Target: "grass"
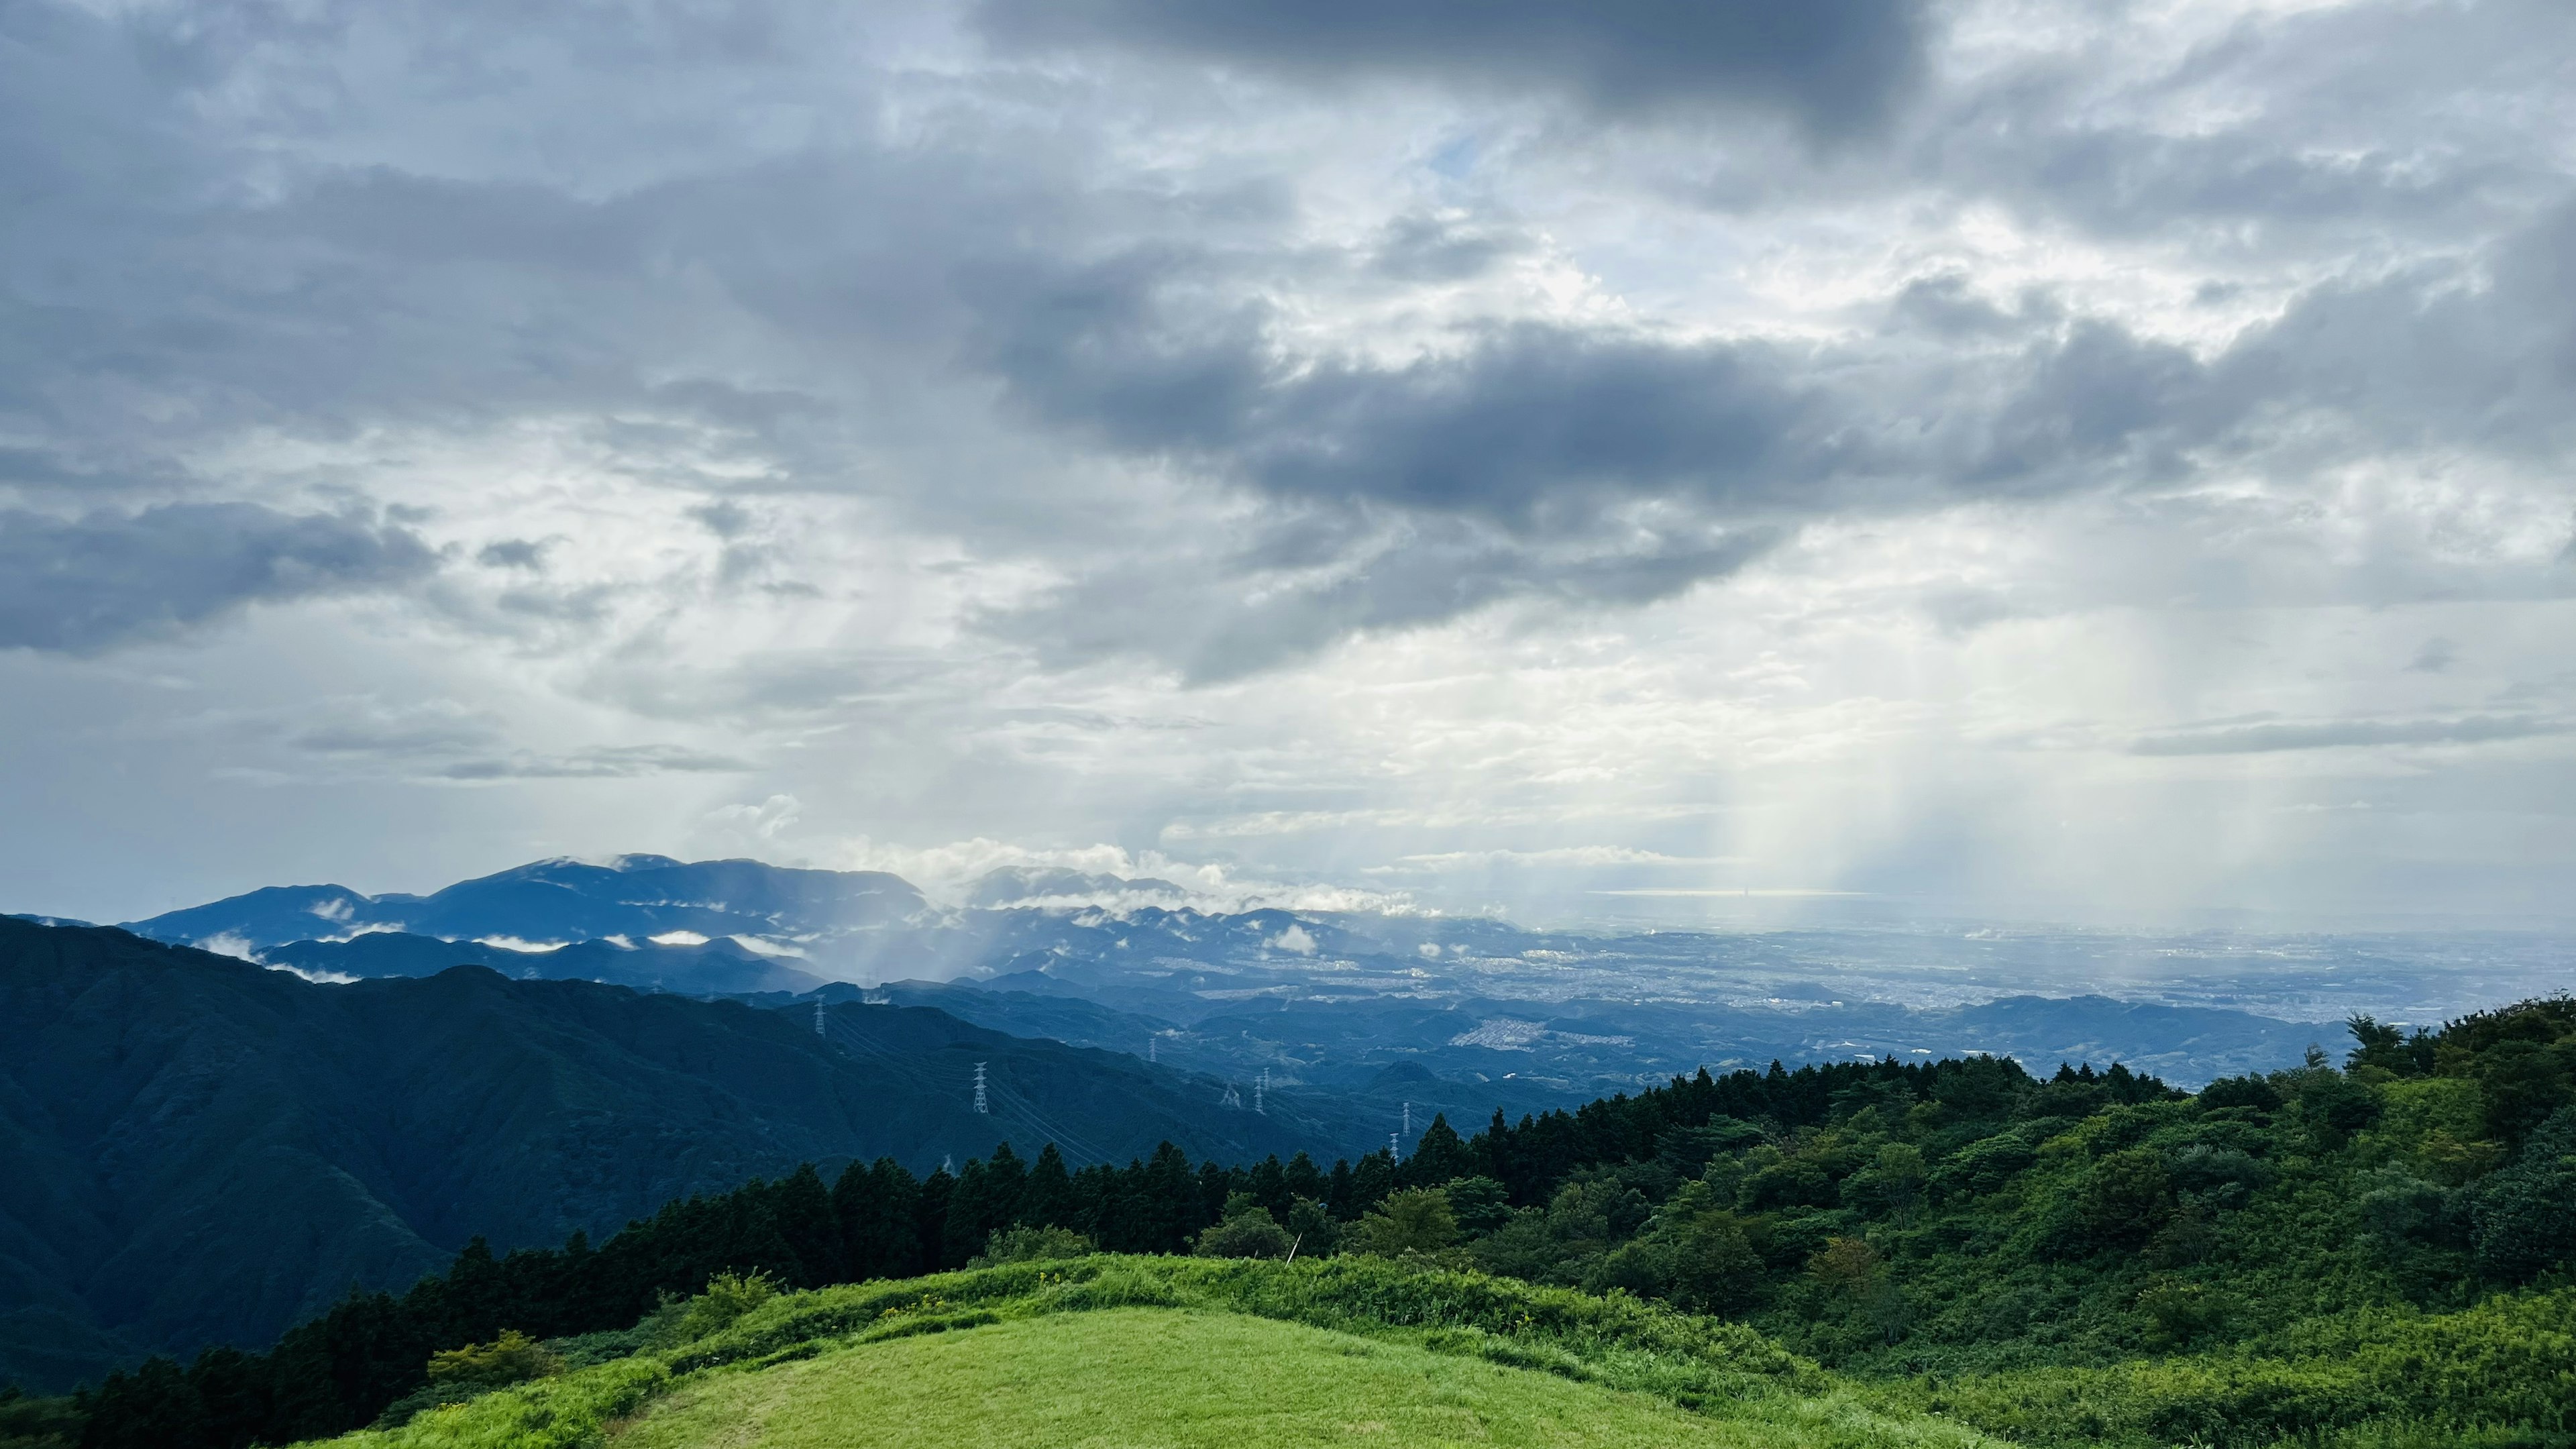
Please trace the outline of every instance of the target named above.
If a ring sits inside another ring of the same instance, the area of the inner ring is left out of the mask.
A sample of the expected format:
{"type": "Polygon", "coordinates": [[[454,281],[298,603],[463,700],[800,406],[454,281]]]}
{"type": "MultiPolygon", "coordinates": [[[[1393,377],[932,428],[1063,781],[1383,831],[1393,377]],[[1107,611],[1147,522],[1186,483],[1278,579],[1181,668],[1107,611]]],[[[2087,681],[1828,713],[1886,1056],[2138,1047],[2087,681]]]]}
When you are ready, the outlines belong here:
{"type": "Polygon", "coordinates": [[[429,1411],[401,1428],[344,1436],[339,1449],[559,1449],[906,1443],[890,1436],[931,1412],[973,1413],[986,1439],[1015,1424],[1053,1426],[1024,1442],[1199,1443],[1290,1444],[1388,1435],[1384,1443],[1760,1445],[1780,1449],[1978,1449],[1996,1442],[1930,1414],[1872,1406],[1850,1387],[1745,1328],[1641,1302],[1369,1259],[1279,1263],[1105,1256],[784,1294],[721,1331],[429,1411]],[[1088,1402],[1094,1423],[1047,1417],[1053,1400],[1088,1402]],[[1391,1397],[1368,1414],[1342,1387],[1391,1397]]]}
{"type": "Polygon", "coordinates": [[[1780,1442],[1770,1430],[1695,1416],[1665,1401],[1503,1365],[1239,1314],[1177,1309],[1131,1308],[1003,1323],[975,1330],[854,1345],[763,1371],[712,1374],[667,1398],[614,1441],[618,1449],[827,1449],[912,1449],[968,1443],[999,1449],[1097,1445],[1163,1449],[1274,1449],[1323,1444],[1564,1446],[1568,1449],[1767,1445],[1780,1442]]]}

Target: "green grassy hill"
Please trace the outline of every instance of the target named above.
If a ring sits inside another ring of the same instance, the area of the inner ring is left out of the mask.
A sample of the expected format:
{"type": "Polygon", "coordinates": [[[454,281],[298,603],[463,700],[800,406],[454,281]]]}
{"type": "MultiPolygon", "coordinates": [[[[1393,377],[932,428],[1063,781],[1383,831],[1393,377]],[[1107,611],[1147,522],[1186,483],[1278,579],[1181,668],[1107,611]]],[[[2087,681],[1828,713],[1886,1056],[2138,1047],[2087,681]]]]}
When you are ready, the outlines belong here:
{"type": "Polygon", "coordinates": [[[1328,1443],[1620,1446],[1764,1446],[1768,1449],[1976,1449],[1996,1441],[1917,1409],[1871,1405],[1853,1388],[1741,1327],[1641,1303],[1369,1259],[1295,1263],[1098,1256],[781,1295],[703,1337],[688,1336],[713,1296],[625,1333],[563,1343],[568,1361],[600,1361],[418,1414],[404,1425],[328,1441],[338,1449],[547,1449],[604,1442],[620,1449],[982,1445],[1203,1445],[1237,1449],[1328,1443]]]}
{"type": "Polygon", "coordinates": [[[1394,1445],[1696,1446],[1747,1443],[1743,1433],[1659,1401],[1533,1372],[1240,1315],[1166,1309],[1124,1309],[840,1348],[808,1361],[693,1384],[642,1416],[615,1441],[632,1449],[707,1449],[720,1443],[818,1449],[824,1446],[944,1446],[1199,1445],[1246,1449],[1358,1440],[1394,1445]]]}

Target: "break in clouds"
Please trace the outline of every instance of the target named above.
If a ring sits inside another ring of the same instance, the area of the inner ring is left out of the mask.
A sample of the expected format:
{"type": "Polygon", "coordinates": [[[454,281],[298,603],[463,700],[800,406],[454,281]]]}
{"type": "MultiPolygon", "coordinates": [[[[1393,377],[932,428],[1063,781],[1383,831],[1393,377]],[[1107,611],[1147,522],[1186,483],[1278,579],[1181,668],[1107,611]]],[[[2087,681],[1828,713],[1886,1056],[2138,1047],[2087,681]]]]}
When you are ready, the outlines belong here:
{"type": "Polygon", "coordinates": [[[18,6],[1,15],[0,679],[12,907],[124,917],[280,878],[406,890],[543,854],[649,850],[903,869],[933,886],[997,864],[1068,862],[1553,918],[1703,910],[1708,892],[1841,893],[1918,914],[2548,915],[2571,859],[2576,392],[2576,15],[2558,3],[1762,4],[988,2],[958,6],[18,6]]]}

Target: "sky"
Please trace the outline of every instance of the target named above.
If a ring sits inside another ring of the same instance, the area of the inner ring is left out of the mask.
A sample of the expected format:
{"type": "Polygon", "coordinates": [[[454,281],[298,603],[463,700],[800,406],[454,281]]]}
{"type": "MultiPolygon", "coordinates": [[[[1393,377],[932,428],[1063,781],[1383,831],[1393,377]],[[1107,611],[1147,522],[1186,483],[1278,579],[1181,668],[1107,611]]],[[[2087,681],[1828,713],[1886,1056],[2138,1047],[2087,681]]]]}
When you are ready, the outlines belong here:
{"type": "Polygon", "coordinates": [[[1312,903],[1676,921],[1753,902],[1875,902],[1908,914],[2021,919],[2531,922],[2576,905],[2576,8],[2558,0],[1593,0],[968,0],[958,3],[12,3],[0,27],[0,908],[120,920],[269,883],[418,891],[543,856],[645,852],[899,871],[939,894],[996,865],[1066,863],[1312,903]]]}

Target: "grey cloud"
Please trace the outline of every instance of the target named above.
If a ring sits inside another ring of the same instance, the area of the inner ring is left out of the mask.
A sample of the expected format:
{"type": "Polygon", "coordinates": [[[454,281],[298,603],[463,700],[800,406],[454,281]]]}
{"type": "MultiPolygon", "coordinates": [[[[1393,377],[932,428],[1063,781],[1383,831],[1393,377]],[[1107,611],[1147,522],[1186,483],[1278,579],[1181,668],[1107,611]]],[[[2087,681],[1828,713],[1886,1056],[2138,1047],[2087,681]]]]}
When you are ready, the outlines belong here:
{"type": "Polygon", "coordinates": [[[2554,67],[2576,38],[2576,11],[2553,0],[2484,0],[2451,7],[2368,2],[2245,17],[2228,32],[2159,60],[2163,46],[2121,47],[2118,27],[2150,27],[2147,15],[2103,7],[2111,31],[2074,46],[2042,48],[1944,96],[1913,132],[1908,172],[2111,237],[2174,236],[2220,264],[2311,243],[2385,256],[2415,244],[2443,250],[2463,233],[2499,226],[2565,181],[2545,98],[2563,90],[2554,67]],[[2134,120],[2162,112],[2191,117],[2181,126],[2134,120]]]}
{"type": "Polygon", "coordinates": [[[1234,619],[1250,660],[1301,652],[1335,633],[1427,622],[1512,596],[1655,598],[1741,565],[1749,546],[1826,515],[1890,516],[1970,500],[2037,500],[2090,491],[2188,489],[2217,467],[2300,474],[2322,463],[2422,445],[2546,459],[2561,454],[2576,418],[2576,206],[2546,213],[2481,256],[2360,283],[2327,282],[2209,359],[2031,296],[2006,313],[1937,278],[1906,288],[1879,334],[1824,343],[1690,342],[1542,324],[1484,328],[1454,352],[1398,366],[1279,357],[1258,307],[1205,307],[1214,259],[1161,248],[1052,274],[1041,265],[984,292],[986,338],[976,356],[1031,414],[1112,450],[1176,463],[1256,491],[1275,511],[1234,562],[1265,577],[1258,607],[1165,622],[1073,589],[1057,625],[1019,617],[1004,632],[1050,638],[1072,658],[1110,650],[1120,628],[1198,674],[1232,672],[1205,644],[1234,619]]]}
{"type": "Polygon", "coordinates": [[[1464,281],[1480,275],[1524,246],[1519,240],[1417,214],[1391,223],[1381,235],[1372,266],[1380,274],[1396,281],[1437,284],[1464,281]]]}
{"type": "Polygon", "coordinates": [[[253,603],[400,588],[433,572],[437,555],[413,533],[357,513],[289,514],[251,503],[176,503],[128,514],[102,510],[71,520],[20,510],[0,512],[0,646],[90,653],[139,639],[163,637],[222,617],[253,603]]]}
{"type": "Polygon", "coordinates": [[[2098,465],[2127,458],[2154,473],[2174,449],[2207,437],[2240,416],[2246,400],[2210,387],[2208,370],[2180,348],[2145,341],[2107,323],[2081,322],[2017,348],[1947,349],[1922,358],[1869,345],[1799,346],[1757,341],[1682,343],[1541,324],[1491,328],[1460,352],[1390,368],[1334,361],[1297,365],[1272,359],[1256,310],[1197,316],[1163,294],[1157,257],[1131,257],[1070,276],[996,312],[1002,336],[982,357],[1032,412],[1119,449],[1191,460],[1283,499],[1355,503],[1478,517],[1517,531],[1581,529],[1621,502],[1662,498],[1740,518],[1807,518],[1842,506],[1899,507],[1993,494],[2034,494],[2119,479],[2098,465]]]}
{"type": "MultiPolygon", "coordinates": [[[[907,148],[825,147],[584,195],[528,181],[435,180],[384,165],[304,172],[254,206],[218,198],[184,214],[140,211],[116,167],[75,167],[65,184],[89,206],[124,207],[79,287],[11,314],[31,343],[0,360],[0,390],[38,419],[25,478],[71,489],[104,448],[132,475],[162,456],[152,418],[188,419],[194,444],[259,428],[330,438],[389,422],[465,434],[525,417],[576,418],[634,474],[689,488],[709,457],[770,490],[867,488],[989,556],[1037,556],[1074,578],[1055,620],[989,615],[991,628],[1067,659],[1145,647],[1202,676],[1314,648],[1338,631],[1401,628],[1518,596],[1591,604],[1657,598],[1728,571],[1809,519],[2169,483],[2315,416],[2356,433],[2545,447],[2566,428],[2567,315],[2563,226],[2501,252],[2491,295],[2448,264],[2316,291],[2213,362],[2028,296],[2007,309],[1936,277],[1892,300],[1882,334],[1823,343],[1692,342],[1558,325],[1488,324],[1408,367],[1284,356],[1265,297],[1296,294],[1302,268],[1432,286],[1491,267],[1511,244],[1490,222],[1413,213],[1335,259],[1298,253],[1284,187],[1234,177],[1206,189],[1100,186],[1080,140],[1031,141],[962,105],[907,148]],[[1243,532],[1176,562],[1151,614],[1092,604],[1091,577],[1134,583],[1135,517],[1063,482],[1104,455],[1235,485],[1259,505],[1243,532]],[[1040,430],[993,429],[980,401],[994,378],[1040,430]],[[1015,472],[972,450],[1007,447],[1042,466],[1015,472]],[[113,416],[98,397],[150,400],[113,416]]],[[[1733,89],[1839,115],[1853,93],[1822,77],[1874,74],[1896,95],[1927,32],[1918,8],[1892,3],[1570,7],[1187,7],[1150,0],[1005,1],[982,12],[995,35],[1033,46],[1096,37],[1216,56],[1271,38],[1280,63],[1326,68],[1365,44],[1361,63],[1677,101],[1733,89]],[[1758,44],[1724,39],[1752,16],[1781,27],[1758,44]]],[[[2114,138],[2116,157],[2062,127],[2013,155],[2072,208],[2083,185],[2105,187],[2104,218],[2206,172],[2210,215],[2288,186],[2251,133],[2237,154],[2114,138]]],[[[736,505],[718,504],[699,519],[727,540],[718,583],[796,590],[736,505]]],[[[571,623],[599,619],[603,595],[513,587],[494,613],[571,623]]],[[[166,128],[129,141],[131,167],[222,170],[166,128]]],[[[2383,196],[2416,180],[2375,160],[2353,172],[2383,196]]],[[[507,539],[478,555],[488,567],[532,567],[507,539]]],[[[2367,210],[2359,198],[2319,192],[2310,212],[2367,210]]],[[[1997,111],[1992,144],[2013,144],[2020,112],[1997,111]]],[[[10,156],[46,132],[30,112],[10,156]]]]}
{"type": "Polygon", "coordinates": [[[752,771],[756,766],[736,757],[670,745],[646,745],[595,748],[566,754],[519,752],[510,755],[463,760],[437,767],[431,772],[434,777],[459,782],[475,782],[514,779],[617,779],[666,774],[735,773],[752,771]]]}
{"type": "Polygon", "coordinates": [[[1555,87],[1606,113],[1746,102],[1786,110],[1819,135],[1842,136],[1876,127],[1918,79],[1930,30],[1927,5],[1909,0],[1605,0],[1572,6],[1544,0],[1254,0],[1213,6],[1181,0],[985,0],[978,17],[986,35],[1009,48],[1111,43],[1327,78],[1377,70],[1487,85],[1555,87]]]}
{"type": "Polygon", "coordinates": [[[748,510],[729,500],[720,500],[688,509],[689,516],[699,522],[719,538],[730,541],[741,536],[750,528],[752,520],[748,510]]]}
{"type": "Polygon", "coordinates": [[[543,555],[553,540],[508,539],[488,543],[476,553],[476,561],[485,567],[535,570],[543,568],[543,555]]]}
{"type": "Polygon", "coordinates": [[[1266,550],[1228,557],[1158,560],[1158,567],[1091,576],[1028,607],[988,614],[980,622],[991,633],[1032,646],[1050,664],[1069,666],[1107,655],[1141,652],[1169,661],[1190,684],[1205,684],[1248,675],[1315,652],[1349,635],[1386,632],[1435,623],[1493,604],[1526,598],[1574,608],[1636,606],[1679,593],[1697,583],[1736,571],[1782,541],[1781,531],[1770,527],[1703,528],[1600,539],[1527,540],[1469,518],[1381,520],[1375,530],[1346,543],[1350,554],[1313,576],[1264,576],[1247,567],[1266,550]]]}
{"type": "Polygon", "coordinates": [[[2483,715],[2446,719],[2333,721],[2316,723],[2260,723],[2181,731],[2138,739],[2131,744],[2130,753],[2149,756],[2232,755],[2376,746],[2407,746],[2487,743],[2576,733],[2576,723],[2539,717],[2483,715]]]}

